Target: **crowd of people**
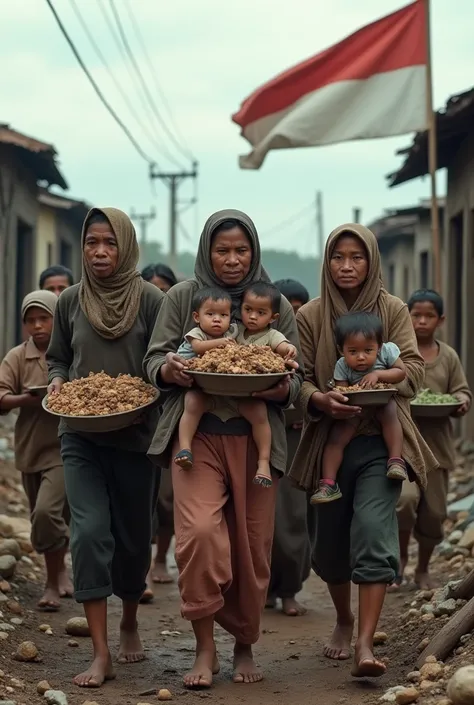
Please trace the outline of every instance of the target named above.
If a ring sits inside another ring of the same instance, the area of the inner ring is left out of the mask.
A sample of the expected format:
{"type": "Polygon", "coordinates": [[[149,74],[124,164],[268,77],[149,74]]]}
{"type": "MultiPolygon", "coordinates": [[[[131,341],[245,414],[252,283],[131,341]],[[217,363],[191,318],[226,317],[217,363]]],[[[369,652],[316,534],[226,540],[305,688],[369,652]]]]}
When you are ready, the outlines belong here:
{"type": "Polygon", "coordinates": [[[336,625],[323,653],[332,660],[351,659],[354,619],[351,607],[351,583],[358,586],[358,628],[352,670],[354,677],[378,677],[387,669],[373,654],[373,639],[387,591],[402,588],[411,534],[420,544],[416,580],[421,588],[430,588],[429,562],[435,547],[443,538],[448,474],[455,460],[451,419],[412,420],[409,401],[424,387],[458,397],[458,416],[469,412],[472,396],[456,352],[436,337],[444,319],[443,300],[435,290],[418,290],[406,304],[384,290],[377,238],[362,225],[344,224],[329,234],[324,254],[320,297],[312,300],[303,285],[289,278],[272,283],[263,266],[257,229],[249,216],[235,209],[216,212],[205,223],[197,252],[194,277],[181,283],[167,265],[157,263],[138,272],[139,249],[130,217],[115,208],[92,209],[86,217],[82,233],[83,268],[80,282],[75,285],[70,270],[54,265],[41,274],[38,290],[26,295],[21,309],[26,339],[7,354],[0,366],[0,413],[19,410],[15,431],[15,456],[31,509],[33,548],[45,558],[46,584],[37,609],[57,611],[64,597],[73,595],[84,606],[94,650],[92,665],[73,679],[77,686],[97,688],[116,675],[107,637],[107,598],[115,594],[122,602],[118,664],[144,660],[137,619],[139,604],[153,602],[155,585],[173,581],[166,562],[173,536],[183,617],[191,622],[196,642],[196,660],[183,682],[189,688],[209,688],[220,668],[213,627],[219,623],[234,639],[234,682],[253,683],[263,679],[253,653],[264,609],[280,608],[284,616],[304,617],[307,608],[296,599],[311,569],[326,583],[336,611],[336,625]],[[143,377],[160,391],[159,404],[122,432],[80,433],[48,414],[36,389],[48,385],[48,395],[59,394],[64,383],[100,371],[143,377]],[[187,371],[190,358],[236,340],[242,345],[264,341],[286,360],[288,372],[277,385],[246,400],[198,395],[187,371]],[[368,390],[387,383],[398,390],[390,403],[372,413],[349,402],[344,390],[355,383],[368,390]],[[73,587],[64,563],[68,550],[72,555],[73,587]]]}

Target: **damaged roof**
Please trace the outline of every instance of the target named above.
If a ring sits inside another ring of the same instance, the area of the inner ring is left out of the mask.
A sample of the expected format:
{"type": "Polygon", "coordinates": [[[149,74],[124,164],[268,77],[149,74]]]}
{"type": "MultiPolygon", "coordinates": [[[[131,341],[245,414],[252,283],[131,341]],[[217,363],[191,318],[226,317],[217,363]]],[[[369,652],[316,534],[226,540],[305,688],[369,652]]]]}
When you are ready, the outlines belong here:
{"type": "Polygon", "coordinates": [[[13,148],[17,153],[24,165],[35,173],[37,181],[43,181],[50,185],[57,185],[64,189],[68,188],[67,183],[62,175],[56,162],[57,153],[53,145],[43,142],[14,130],[7,124],[0,123],[0,143],[13,148]]]}
{"type": "MultiPolygon", "coordinates": [[[[451,96],[447,102],[445,108],[436,113],[437,147],[437,165],[438,169],[447,167],[466,135],[472,130],[474,115],[474,88],[462,93],[451,96]]],[[[429,173],[428,162],[428,130],[415,134],[412,146],[396,151],[397,155],[404,156],[405,160],[400,168],[387,176],[389,187],[393,187],[429,173]]]]}

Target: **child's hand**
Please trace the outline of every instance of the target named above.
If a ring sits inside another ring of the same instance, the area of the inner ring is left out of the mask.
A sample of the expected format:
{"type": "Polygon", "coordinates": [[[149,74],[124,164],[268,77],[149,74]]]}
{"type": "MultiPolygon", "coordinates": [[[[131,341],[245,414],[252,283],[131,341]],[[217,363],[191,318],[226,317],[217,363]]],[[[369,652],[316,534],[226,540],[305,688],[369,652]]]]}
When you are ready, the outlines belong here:
{"type": "Polygon", "coordinates": [[[462,416],[466,414],[470,409],[471,401],[469,397],[466,394],[460,393],[455,395],[458,400],[462,403],[462,406],[458,408],[455,414],[457,416],[462,416]]]}
{"type": "Polygon", "coordinates": [[[373,389],[378,382],[378,376],[377,372],[372,372],[363,377],[363,378],[359,384],[360,387],[366,389],[373,389]]]}
{"type": "Polygon", "coordinates": [[[297,348],[293,345],[288,343],[285,355],[285,361],[287,362],[296,358],[297,354],[297,348]]]}
{"type": "Polygon", "coordinates": [[[236,341],[232,338],[223,338],[220,342],[219,346],[220,348],[224,348],[228,346],[236,345],[236,341]]]}

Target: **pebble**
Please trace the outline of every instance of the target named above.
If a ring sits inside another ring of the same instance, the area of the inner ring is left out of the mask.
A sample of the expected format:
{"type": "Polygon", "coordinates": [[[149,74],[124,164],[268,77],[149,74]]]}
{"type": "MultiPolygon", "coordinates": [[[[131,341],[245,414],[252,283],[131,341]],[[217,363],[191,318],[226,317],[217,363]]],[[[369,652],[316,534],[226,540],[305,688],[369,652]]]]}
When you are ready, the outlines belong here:
{"type": "Polygon", "coordinates": [[[33,566],[34,564],[33,560],[27,556],[22,556],[21,561],[27,565],[33,566]]]}
{"type": "Polygon", "coordinates": [[[11,555],[2,555],[0,558],[0,576],[5,579],[9,579],[13,576],[17,562],[16,558],[11,555]]]}
{"type": "Polygon", "coordinates": [[[22,625],[24,620],[23,619],[18,617],[15,617],[10,620],[11,624],[15,625],[16,626],[20,626],[22,625]]]}
{"type": "Polygon", "coordinates": [[[37,647],[32,641],[26,641],[21,643],[18,647],[16,652],[14,656],[15,660],[27,662],[36,661],[38,658],[39,653],[37,647]]]}
{"type": "Polygon", "coordinates": [[[45,692],[44,697],[48,705],[68,705],[67,695],[63,692],[58,690],[49,690],[45,692]]]}
{"type": "Polygon", "coordinates": [[[459,546],[464,548],[471,549],[474,545],[474,525],[472,522],[465,530],[463,535],[459,541],[459,546]]]}
{"type": "Polygon", "coordinates": [[[455,530],[449,535],[447,541],[451,544],[456,544],[462,539],[463,535],[464,532],[458,529],[456,530],[455,530]]]}
{"type": "Polygon", "coordinates": [[[420,672],[418,671],[411,671],[407,676],[407,680],[412,683],[418,683],[420,679],[420,672]]]}
{"type": "Polygon", "coordinates": [[[24,689],[25,686],[23,682],[20,680],[16,678],[11,678],[10,681],[10,686],[17,689],[24,689]]]}
{"type": "Polygon", "coordinates": [[[17,561],[21,559],[22,556],[21,549],[18,543],[15,539],[7,538],[0,541],[0,556],[9,555],[14,556],[17,561]]]}
{"type": "Polygon", "coordinates": [[[3,593],[4,592],[0,592],[0,603],[3,603],[8,601],[8,596],[3,593]]]}
{"type": "Polygon", "coordinates": [[[6,606],[11,613],[16,614],[18,615],[22,613],[22,608],[18,601],[16,600],[9,600],[6,604],[6,606]]]}
{"type": "Polygon", "coordinates": [[[75,617],[68,620],[67,624],[65,629],[67,634],[71,636],[86,637],[90,636],[90,632],[88,624],[87,619],[83,617],[75,617]]]}
{"type": "Polygon", "coordinates": [[[389,688],[386,692],[379,700],[381,702],[395,703],[396,699],[397,693],[405,690],[405,686],[396,686],[389,688]]]}
{"type": "Polygon", "coordinates": [[[443,665],[438,663],[425,663],[420,670],[420,674],[422,681],[427,680],[434,681],[439,679],[443,675],[444,669],[443,665]]]}
{"type": "Polygon", "coordinates": [[[2,591],[4,593],[8,593],[11,591],[11,587],[8,581],[4,580],[0,580],[0,591],[2,591]]]}
{"type": "Polygon", "coordinates": [[[437,616],[446,615],[451,616],[455,612],[457,607],[456,602],[452,597],[440,603],[435,607],[434,611],[437,616]]]}
{"type": "Polygon", "coordinates": [[[164,701],[171,700],[172,696],[171,692],[167,689],[160,689],[158,692],[157,696],[159,701],[164,701]]]}
{"type": "Polygon", "coordinates": [[[375,632],[373,639],[373,645],[376,646],[385,644],[388,640],[388,635],[384,632],[375,632]]]}
{"type": "Polygon", "coordinates": [[[1,631],[0,632],[0,641],[4,641],[8,639],[9,636],[7,632],[1,631]]]}
{"type": "Polygon", "coordinates": [[[45,632],[50,629],[51,629],[51,626],[48,624],[41,624],[38,628],[40,632],[45,632]]]}
{"type": "Polygon", "coordinates": [[[430,612],[432,613],[423,614],[421,617],[421,621],[426,622],[428,622],[434,619],[435,619],[435,617],[434,613],[430,612]]]}
{"type": "Polygon", "coordinates": [[[413,687],[409,687],[396,693],[395,702],[399,705],[410,705],[415,702],[419,699],[420,695],[419,691],[413,687]]]}
{"type": "Polygon", "coordinates": [[[14,631],[15,629],[15,627],[10,624],[6,623],[0,623],[0,630],[5,632],[14,631]]]}
{"type": "Polygon", "coordinates": [[[51,687],[48,682],[49,681],[43,680],[37,684],[37,690],[38,694],[43,695],[49,690],[51,690],[51,687]]]}
{"type": "Polygon", "coordinates": [[[72,639],[68,641],[68,646],[71,647],[78,647],[79,645],[79,643],[75,640],[72,639]]]}
{"type": "Polygon", "coordinates": [[[421,608],[421,613],[424,614],[429,614],[433,613],[434,609],[434,607],[432,604],[428,603],[429,604],[423,604],[421,608]]]}
{"type": "Polygon", "coordinates": [[[447,695],[454,705],[472,705],[474,702],[474,665],[468,665],[457,670],[449,681],[447,688],[447,695]]]}
{"type": "Polygon", "coordinates": [[[0,705],[16,705],[15,701],[9,700],[2,700],[4,699],[0,700],[0,705]]]}

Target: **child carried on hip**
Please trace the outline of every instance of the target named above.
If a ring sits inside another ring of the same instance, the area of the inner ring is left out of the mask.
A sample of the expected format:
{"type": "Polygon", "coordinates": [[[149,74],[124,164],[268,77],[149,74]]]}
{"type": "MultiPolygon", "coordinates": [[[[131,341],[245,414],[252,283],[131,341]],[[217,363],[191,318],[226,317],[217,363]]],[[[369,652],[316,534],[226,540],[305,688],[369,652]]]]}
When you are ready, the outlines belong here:
{"type": "MultiPolygon", "coordinates": [[[[191,359],[213,349],[235,344],[269,346],[274,352],[284,358],[290,367],[294,367],[297,350],[282,334],[271,326],[279,317],[281,294],[275,286],[267,282],[259,281],[250,285],[244,293],[241,306],[241,322],[231,323],[232,301],[230,294],[223,289],[212,287],[199,290],[194,297],[192,307],[196,327],[189,331],[177,352],[183,359],[191,359]]],[[[235,402],[235,416],[242,416],[250,423],[258,454],[258,465],[254,483],[268,488],[272,485],[270,461],[271,447],[271,431],[265,401],[254,399],[225,400],[235,402]]],[[[184,411],[179,424],[179,450],[173,461],[184,469],[191,469],[193,464],[192,441],[203,415],[210,412],[218,414],[218,403],[215,398],[193,388],[185,394],[184,411]]]]}
{"type": "MultiPolygon", "coordinates": [[[[383,343],[383,327],[380,318],[373,313],[361,312],[347,313],[337,320],[335,326],[335,335],[337,347],[342,356],[337,362],[334,371],[334,381],[336,386],[342,388],[357,385],[362,389],[374,389],[381,383],[393,385],[402,382],[406,376],[406,369],[400,357],[400,351],[397,345],[392,342],[383,343]]],[[[337,481],[337,474],[342,462],[345,448],[356,435],[359,422],[358,418],[335,421],[331,428],[324,450],[322,464],[322,476],[317,490],[310,499],[311,504],[317,504],[331,502],[340,498],[342,494],[337,481]]],[[[406,462],[401,458],[403,443],[403,433],[401,424],[398,418],[396,401],[392,398],[386,405],[376,408],[375,415],[381,426],[382,433],[388,452],[387,475],[389,479],[402,481],[407,479],[406,462]]]]}

